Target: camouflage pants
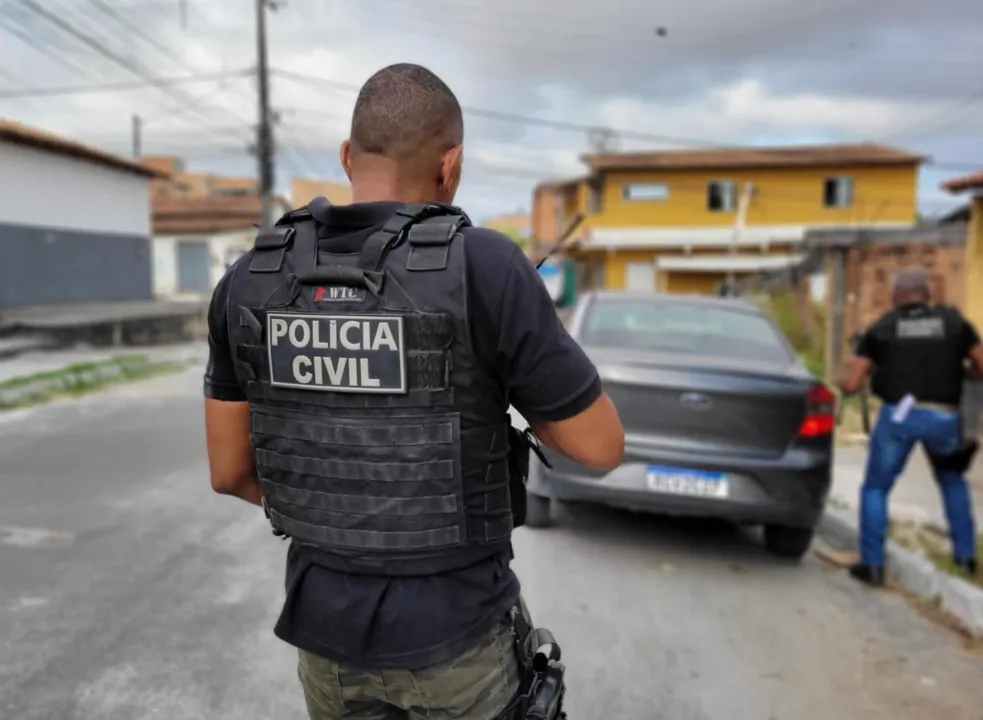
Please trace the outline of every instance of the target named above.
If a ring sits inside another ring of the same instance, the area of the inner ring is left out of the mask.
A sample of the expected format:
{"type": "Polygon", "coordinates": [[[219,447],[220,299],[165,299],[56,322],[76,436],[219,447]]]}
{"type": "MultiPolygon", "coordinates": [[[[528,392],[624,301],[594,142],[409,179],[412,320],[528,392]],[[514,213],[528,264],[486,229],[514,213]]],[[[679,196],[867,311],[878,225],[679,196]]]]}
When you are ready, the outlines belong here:
{"type": "MultiPolygon", "coordinates": [[[[364,670],[339,664],[300,650],[299,674],[311,720],[339,720],[345,718],[357,720],[496,720],[516,695],[521,680],[509,623],[504,617],[502,623],[473,647],[449,661],[421,670],[364,670]]],[[[528,620],[528,611],[523,607],[528,620]]]]}

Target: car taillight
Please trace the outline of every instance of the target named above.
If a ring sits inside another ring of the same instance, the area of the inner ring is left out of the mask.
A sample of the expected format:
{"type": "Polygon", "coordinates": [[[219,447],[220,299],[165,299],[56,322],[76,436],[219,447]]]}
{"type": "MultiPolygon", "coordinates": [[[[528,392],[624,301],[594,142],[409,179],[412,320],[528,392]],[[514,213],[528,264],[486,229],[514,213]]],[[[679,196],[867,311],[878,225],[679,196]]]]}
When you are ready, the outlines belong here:
{"type": "Polygon", "coordinates": [[[809,438],[823,436],[831,434],[835,427],[835,407],[836,399],[833,393],[823,384],[816,384],[810,388],[806,395],[806,414],[798,433],[799,437],[809,438]]]}

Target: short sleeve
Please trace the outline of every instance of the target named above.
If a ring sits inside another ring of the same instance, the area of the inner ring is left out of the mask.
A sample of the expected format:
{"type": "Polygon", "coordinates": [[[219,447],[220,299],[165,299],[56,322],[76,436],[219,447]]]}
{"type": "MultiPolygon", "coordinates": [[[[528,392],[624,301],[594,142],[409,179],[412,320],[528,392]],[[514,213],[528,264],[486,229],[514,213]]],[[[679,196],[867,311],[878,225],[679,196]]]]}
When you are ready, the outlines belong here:
{"type": "MultiPolygon", "coordinates": [[[[575,416],[591,405],[601,394],[601,385],[596,368],[582,349],[567,332],[557,314],[556,308],[537,270],[513,241],[501,234],[485,229],[473,229],[468,234],[469,300],[473,300],[474,325],[494,328],[493,341],[483,336],[476,344],[476,352],[483,348],[487,360],[502,378],[511,403],[526,419],[558,421],[575,416]]],[[[474,330],[473,335],[488,335],[474,330]]]]}
{"type": "Polygon", "coordinates": [[[969,354],[970,350],[980,343],[980,337],[973,324],[964,317],[960,316],[961,321],[960,338],[961,349],[964,356],[969,354]]]}
{"type": "Polygon", "coordinates": [[[246,396],[236,376],[228,327],[228,306],[231,281],[237,265],[234,265],[219,282],[214,291],[210,302],[207,316],[209,355],[204,377],[204,393],[206,397],[217,400],[235,402],[246,401],[246,396]]]}
{"type": "Polygon", "coordinates": [[[875,326],[868,329],[861,337],[855,351],[856,356],[868,359],[876,363],[879,343],[879,340],[876,331],[877,327],[875,326]]]}

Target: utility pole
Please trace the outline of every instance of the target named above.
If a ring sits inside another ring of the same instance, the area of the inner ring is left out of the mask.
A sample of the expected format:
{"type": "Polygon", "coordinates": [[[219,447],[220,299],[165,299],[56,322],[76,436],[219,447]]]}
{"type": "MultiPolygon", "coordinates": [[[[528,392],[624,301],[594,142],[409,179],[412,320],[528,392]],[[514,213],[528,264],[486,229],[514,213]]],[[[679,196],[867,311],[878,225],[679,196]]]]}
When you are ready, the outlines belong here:
{"type": "Polygon", "coordinates": [[[268,7],[276,8],[271,0],[256,0],[257,81],[258,109],[257,139],[256,150],[258,162],[259,178],[262,207],[262,228],[270,228],[275,221],[274,212],[275,176],[273,125],[273,114],[270,107],[268,62],[266,28],[266,12],[268,7]]]}
{"type": "Polygon", "coordinates": [[[132,114],[131,134],[132,142],[132,155],[134,159],[139,160],[142,155],[142,117],[138,114],[132,114]]]}

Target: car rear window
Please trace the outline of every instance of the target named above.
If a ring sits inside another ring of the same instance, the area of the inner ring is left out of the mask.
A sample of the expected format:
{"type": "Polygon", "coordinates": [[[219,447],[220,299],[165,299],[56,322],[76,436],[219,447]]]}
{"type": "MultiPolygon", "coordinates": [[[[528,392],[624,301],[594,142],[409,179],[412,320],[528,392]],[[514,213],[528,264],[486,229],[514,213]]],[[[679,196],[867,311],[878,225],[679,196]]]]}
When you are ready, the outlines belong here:
{"type": "Polygon", "coordinates": [[[591,305],[582,327],[581,340],[584,344],[598,347],[714,355],[742,359],[784,362],[792,359],[789,349],[772,324],[764,317],[743,311],[674,302],[616,300],[601,299],[591,305]]]}

